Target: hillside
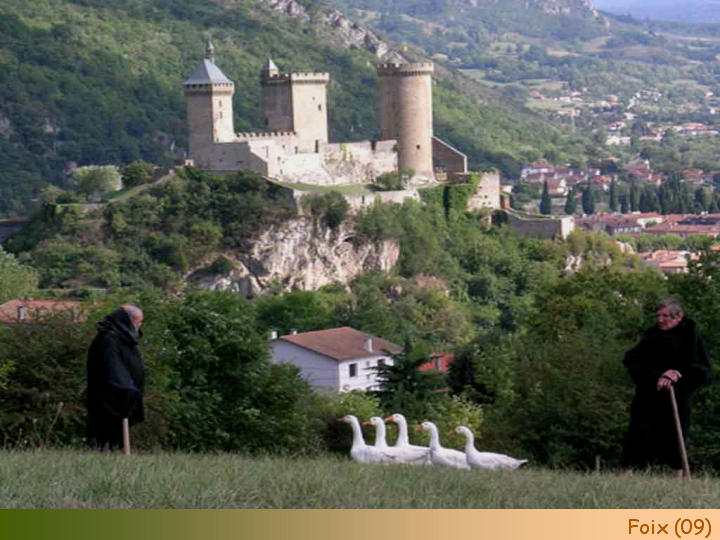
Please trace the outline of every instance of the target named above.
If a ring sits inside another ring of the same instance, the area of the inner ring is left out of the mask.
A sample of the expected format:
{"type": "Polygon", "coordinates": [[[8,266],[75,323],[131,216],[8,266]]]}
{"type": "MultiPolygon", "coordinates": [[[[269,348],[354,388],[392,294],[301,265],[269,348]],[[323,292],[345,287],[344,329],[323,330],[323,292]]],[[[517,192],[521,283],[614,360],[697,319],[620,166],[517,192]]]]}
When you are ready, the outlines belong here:
{"type": "MultiPolygon", "coordinates": [[[[140,158],[158,165],[170,165],[185,155],[187,144],[186,109],[181,84],[203,56],[205,40],[213,38],[220,67],[236,83],[235,126],[238,131],[260,129],[258,72],[270,55],[284,71],[329,71],[333,80],[328,94],[331,141],[370,139],[376,134],[375,107],[375,63],[392,56],[393,43],[383,43],[375,35],[338,13],[309,0],[302,2],[266,0],[227,1],[161,0],[39,0],[31,4],[18,0],[6,0],[0,10],[0,217],[26,214],[47,183],[67,187],[68,173],[74,166],[115,164],[122,166],[140,158]]],[[[493,165],[515,172],[522,161],[541,155],[547,148],[570,150],[557,131],[511,103],[503,104],[496,93],[452,72],[439,69],[436,93],[436,133],[468,154],[473,167],[493,165]]]]}
{"type": "Polygon", "coordinates": [[[594,0],[593,4],[598,9],[621,15],[631,15],[636,18],[641,19],[647,18],[655,20],[661,20],[696,23],[720,23],[720,3],[716,0],[687,0],[680,2],[673,0],[594,0]]]}

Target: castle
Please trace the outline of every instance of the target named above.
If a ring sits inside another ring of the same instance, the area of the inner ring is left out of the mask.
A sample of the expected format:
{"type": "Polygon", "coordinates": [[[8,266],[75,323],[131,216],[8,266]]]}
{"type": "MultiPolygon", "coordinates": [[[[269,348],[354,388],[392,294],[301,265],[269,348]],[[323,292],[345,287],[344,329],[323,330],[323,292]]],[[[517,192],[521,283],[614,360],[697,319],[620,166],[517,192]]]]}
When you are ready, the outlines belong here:
{"type": "MultiPolygon", "coordinates": [[[[468,176],[466,156],[433,135],[432,100],[432,63],[381,64],[378,68],[378,111],[380,139],[371,141],[331,143],[328,139],[326,88],[330,78],[328,73],[282,73],[271,59],[261,69],[263,129],[256,132],[238,133],[234,132],[232,99],[235,89],[234,83],[226,77],[215,63],[213,45],[208,43],[204,60],[184,83],[189,125],[190,160],[198,167],[218,172],[228,172],[249,169],[281,182],[321,185],[371,184],[380,174],[408,169],[413,171],[411,185],[431,183],[441,178],[460,180],[468,176]]],[[[493,195],[487,205],[497,207],[499,203],[493,195]]]]}

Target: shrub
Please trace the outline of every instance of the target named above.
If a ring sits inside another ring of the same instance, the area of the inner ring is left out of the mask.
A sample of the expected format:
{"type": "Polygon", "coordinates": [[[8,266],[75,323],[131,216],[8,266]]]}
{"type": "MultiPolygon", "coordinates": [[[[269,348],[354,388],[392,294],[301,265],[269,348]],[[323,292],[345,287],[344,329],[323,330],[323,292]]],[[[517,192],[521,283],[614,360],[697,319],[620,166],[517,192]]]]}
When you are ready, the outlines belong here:
{"type": "Polygon", "coordinates": [[[343,195],[336,191],[332,191],[321,195],[319,194],[306,195],[303,199],[303,206],[313,217],[323,219],[329,228],[334,229],[338,227],[346,218],[350,208],[349,204],[343,195]]]}

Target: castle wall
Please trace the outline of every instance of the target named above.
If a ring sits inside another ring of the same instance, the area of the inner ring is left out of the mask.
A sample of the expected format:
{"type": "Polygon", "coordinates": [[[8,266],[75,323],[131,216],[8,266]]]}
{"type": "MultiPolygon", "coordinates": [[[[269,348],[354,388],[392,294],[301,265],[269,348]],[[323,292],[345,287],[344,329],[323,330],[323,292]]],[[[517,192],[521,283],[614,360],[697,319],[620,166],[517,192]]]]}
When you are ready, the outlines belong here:
{"type": "Polygon", "coordinates": [[[371,183],[381,174],[397,170],[397,154],[393,151],[394,143],[377,146],[373,149],[374,144],[369,141],[365,142],[329,144],[325,145],[323,152],[318,154],[311,153],[288,155],[282,160],[282,169],[275,171],[278,178],[285,182],[294,183],[304,183],[327,186],[332,185],[364,183],[371,183]]]}
{"type": "Polygon", "coordinates": [[[402,204],[406,199],[412,199],[420,202],[420,197],[418,191],[415,189],[407,189],[409,190],[385,192],[377,192],[371,195],[363,196],[347,196],[345,197],[353,211],[358,211],[364,207],[373,205],[377,199],[384,203],[391,203],[402,204]]]}
{"type": "Polygon", "coordinates": [[[457,173],[467,173],[467,156],[437,137],[432,137],[433,160],[435,168],[442,168],[450,175],[457,173]]]}
{"type": "Polygon", "coordinates": [[[508,225],[515,230],[520,238],[526,238],[530,237],[535,238],[549,239],[560,238],[565,239],[575,228],[573,216],[568,216],[560,218],[540,217],[534,218],[529,216],[521,215],[513,211],[505,211],[508,218],[508,225]]]}
{"type": "Polygon", "coordinates": [[[480,178],[479,185],[475,195],[468,200],[468,210],[477,210],[483,208],[500,209],[500,176],[499,172],[486,172],[479,174],[480,178]]]}

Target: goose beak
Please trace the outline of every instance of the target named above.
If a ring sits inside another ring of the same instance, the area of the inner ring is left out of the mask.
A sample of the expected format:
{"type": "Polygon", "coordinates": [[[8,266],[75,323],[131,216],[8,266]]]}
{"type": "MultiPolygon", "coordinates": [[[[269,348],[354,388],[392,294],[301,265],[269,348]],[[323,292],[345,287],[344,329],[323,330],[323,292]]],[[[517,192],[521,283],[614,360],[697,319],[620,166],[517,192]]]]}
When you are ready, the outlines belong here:
{"type": "Polygon", "coordinates": [[[393,421],[391,416],[388,417],[384,419],[385,422],[389,422],[393,421]]]}
{"type": "Polygon", "coordinates": [[[366,426],[372,425],[373,424],[369,421],[364,421],[362,424],[366,426]]]}
{"type": "Polygon", "coordinates": [[[416,430],[424,430],[423,426],[422,425],[418,425],[416,428],[416,430]]]}
{"type": "Polygon", "coordinates": [[[454,430],[452,430],[448,433],[451,435],[457,435],[457,431],[453,429],[454,430]]]}

